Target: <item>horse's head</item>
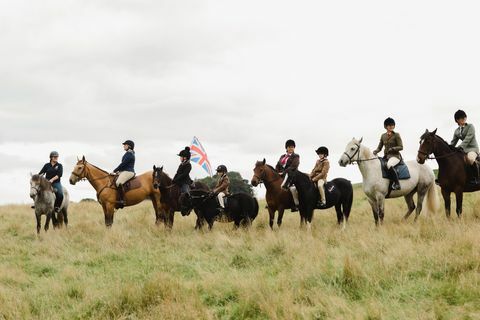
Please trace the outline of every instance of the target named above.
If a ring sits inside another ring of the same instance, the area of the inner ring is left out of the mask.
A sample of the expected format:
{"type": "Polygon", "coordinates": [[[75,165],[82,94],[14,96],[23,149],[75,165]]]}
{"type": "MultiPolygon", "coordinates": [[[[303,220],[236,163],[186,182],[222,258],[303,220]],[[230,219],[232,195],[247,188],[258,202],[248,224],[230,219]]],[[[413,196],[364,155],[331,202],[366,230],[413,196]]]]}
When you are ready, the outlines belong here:
{"type": "Polygon", "coordinates": [[[72,172],[69,180],[70,184],[74,185],[79,181],[85,178],[86,178],[86,167],[87,163],[85,159],[85,156],[83,156],[82,159],[78,160],[78,161],[74,168],[72,172]]]}
{"type": "Polygon", "coordinates": [[[417,155],[417,162],[421,164],[424,164],[429,155],[431,155],[435,150],[435,141],[437,130],[436,128],[433,132],[429,132],[427,128],[424,134],[420,137],[420,146],[417,155]]]}
{"type": "Polygon", "coordinates": [[[40,192],[41,192],[49,189],[53,191],[50,182],[42,176],[35,174],[36,175],[31,175],[30,184],[30,196],[34,201],[40,192]]]}
{"type": "Polygon", "coordinates": [[[163,167],[156,167],[154,164],[153,169],[153,185],[155,189],[157,189],[161,187],[162,185],[163,167]]]}
{"type": "Polygon", "coordinates": [[[339,161],[339,165],[343,167],[345,167],[349,164],[351,164],[359,159],[360,155],[361,144],[363,140],[363,138],[357,141],[354,137],[347,145],[344,152],[340,158],[339,161]]]}
{"type": "Polygon", "coordinates": [[[253,170],[254,174],[251,180],[251,184],[255,187],[262,183],[265,178],[266,162],[266,161],[264,158],[263,161],[257,161],[253,170]]]}

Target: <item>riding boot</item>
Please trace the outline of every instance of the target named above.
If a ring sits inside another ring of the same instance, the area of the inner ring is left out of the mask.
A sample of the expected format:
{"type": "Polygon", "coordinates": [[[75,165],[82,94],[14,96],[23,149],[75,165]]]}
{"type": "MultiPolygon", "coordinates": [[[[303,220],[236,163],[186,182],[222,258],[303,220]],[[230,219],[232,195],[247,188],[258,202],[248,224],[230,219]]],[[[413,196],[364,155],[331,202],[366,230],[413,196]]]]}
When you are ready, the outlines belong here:
{"type": "Polygon", "coordinates": [[[125,204],[124,197],[124,190],[123,185],[119,185],[117,188],[117,208],[120,209],[124,208],[125,204]]]}
{"type": "Polygon", "coordinates": [[[395,169],[393,167],[389,169],[390,176],[392,181],[393,181],[392,188],[392,190],[400,190],[401,188],[399,181],[399,178],[397,173],[395,169]]]}
{"type": "Polygon", "coordinates": [[[475,185],[479,185],[480,183],[480,168],[478,162],[476,162],[471,166],[472,178],[472,183],[475,185]]]}

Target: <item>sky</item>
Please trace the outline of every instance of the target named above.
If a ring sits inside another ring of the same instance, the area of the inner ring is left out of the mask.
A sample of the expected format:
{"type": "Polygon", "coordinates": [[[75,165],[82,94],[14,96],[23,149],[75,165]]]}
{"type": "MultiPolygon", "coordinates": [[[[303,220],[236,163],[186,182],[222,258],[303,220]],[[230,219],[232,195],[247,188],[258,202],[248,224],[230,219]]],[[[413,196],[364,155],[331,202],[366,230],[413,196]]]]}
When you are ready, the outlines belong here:
{"type": "MultiPolygon", "coordinates": [[[[82,0],[10,1],[0,0],[0,178],[0,203],[29,203],[29,176],[40,170],[52,150],[58,151],[65,171],[63,181],[74,201],[95,197],[95,192],[86,181],[71,187],[67,181],[77,158],[84,155],[88,161],[110,171],[118,165],[123,154],[122,142],[129,138],[136,142],[136,172],[141,173],[161,164],[167,173],[174,174],[179,162],[177,155],[196,135],[205,147],[213,167],[223,164],[250,180],[255,162],[264,158],[273,166],[284,151],[285,139],[295,139],[301,159],[300,171],[311,171],[316,159],[315,149],[322,145],[329,147],[332,167],[328,178],[343,177],[360,183],[361,176],[356,166],[339,168],[338,160],[350,139],[363,137],[365,145],[375,148],[382,132],[385,117],[394,117],[405,146],[403,154],[406,159],[415,159],[420,136],[428,127],[449,141],[455,128],[453,114],[460,107],[467,112],[470,122],[480,128],[480,44],[478,40],[480,3],[473,1],[213,1],[82,0]]],[[[191,177],[203,178],[206,174],[195,165],[191,177]]],[[[266,190],[262,188],[255,188],[260,198],[266,190]]]]}

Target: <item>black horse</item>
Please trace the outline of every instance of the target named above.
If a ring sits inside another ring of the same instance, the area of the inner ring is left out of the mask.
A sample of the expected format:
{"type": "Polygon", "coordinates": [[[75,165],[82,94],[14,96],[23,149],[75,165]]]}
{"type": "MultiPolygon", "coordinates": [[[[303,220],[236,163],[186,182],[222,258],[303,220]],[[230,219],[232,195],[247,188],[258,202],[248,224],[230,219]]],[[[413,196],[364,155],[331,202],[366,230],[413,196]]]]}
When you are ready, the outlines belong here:
{"type": "MultiPolygon", "coordinates": [[[[288,172],[283,188],[288,188],[292,185],[296,186],[299,196],[299,209],[301,217],[301,224],[307,223],[307,225],[311,223],[314,210],[319,208],[318,204],[319,200],[319,191],[308,175],[297,170],[288,172]]],[[[342,178],[337,178],[325,184],[326,206],[321,209],[327,209],[333,207],[336,209],[338,224],[344,223],[344,227],[348,219],[351,211],[353,200],[353,188],[351,182],[342,178]]]]}
{"type": "Polygon", "coordinates": [[[209,229],[211,229],[215,220],[222,222],[234,222],[235,229],[241,226],[249,227],[258,214],[259,211],[259,207],[257,199],[245,193],[239,193],[226,197],[225,214],[221,216],[219,209],[219,205],[216,196],[210,192],[202,190],[191,190],[190,195],[181,200],[182,211],[187,211],[193,209],[200,213],[199,219],[200,223],[199,228],[203,228],[203,220],[207,222],[209,229]]]}

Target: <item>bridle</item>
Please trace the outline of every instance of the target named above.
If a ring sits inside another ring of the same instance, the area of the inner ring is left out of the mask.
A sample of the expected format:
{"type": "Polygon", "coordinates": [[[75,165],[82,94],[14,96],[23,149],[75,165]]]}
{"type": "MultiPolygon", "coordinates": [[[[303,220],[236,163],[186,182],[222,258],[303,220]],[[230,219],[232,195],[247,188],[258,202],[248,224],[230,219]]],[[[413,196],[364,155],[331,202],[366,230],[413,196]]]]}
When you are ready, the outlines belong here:
{"type": "Polygon", "coordinates": [[[355,162],[359,163],[369,161],[376,160],[380,158],[376,157],[368,159],[360,159],[360,153],[361,145],[360,143],[356,144],[355,142],[355,144],[357,147],[357,149],[351,157],[347,152],[342,153],[347,156],[349,160],[349,163],[352,164],[355,162]],[[358,158],[356,159],[353,158],[358,155],[358,158]]]}
{"type": "MultiPolygon", "coordinates": [[[[279,176],[275,177],[274,179],[269,181],[265,181],[265,179],[258,176],[259,175],[254,174],[254,176],[252,176],[258,180],[258,184],[265,184],[265,183],[269,184],[281,179],[283,179],[279,176]]],[[[264,178],[266,174],[265,169],[264,168],[262,175],[264,178]]],[[[265,164],[264,166],[266,166],[265,164]]]]}
{"type": "MultiPolygon", "coordinates": [[[[434,150],[431,151],[433,152],[427,153],[429,152],[425,152],[419,149],[417,152],[420,154],[424,155],[426,157],[425,160],[434,160],[448,158],[458,153],[456,152],[458,151],[453,151],[450,153],[440,156],[438,156],[430,157],[430,154],[434,153],[434,150]]],[[[421,145],[423,144],[422,142],[421,145]]]]}
{"type": "MultiPolygon", "coordinates": [[[[87,173],[85,173],[85,171],[87,168],[87,163],[85,160],[84,165],[84,166],[81,172],[78,175],[76,172],[72,171],[72,175],[76,176],[79,180],[86,180],[87,178],[87,173]]],[[[110,174],[106,174],[106,175],[96,178],[88,180],[91,182],[99,180],[104,179],[110,176],[110,174]]],[[[95,167],[92,163],[91,165],[95,167]]],[[[98,166],[97,169],[99,169],[98,166]]]]}

